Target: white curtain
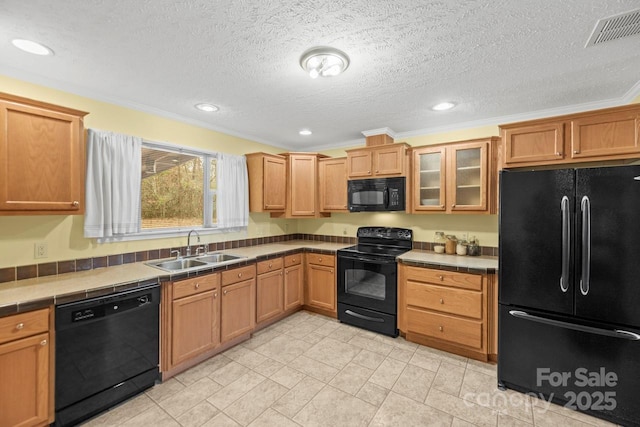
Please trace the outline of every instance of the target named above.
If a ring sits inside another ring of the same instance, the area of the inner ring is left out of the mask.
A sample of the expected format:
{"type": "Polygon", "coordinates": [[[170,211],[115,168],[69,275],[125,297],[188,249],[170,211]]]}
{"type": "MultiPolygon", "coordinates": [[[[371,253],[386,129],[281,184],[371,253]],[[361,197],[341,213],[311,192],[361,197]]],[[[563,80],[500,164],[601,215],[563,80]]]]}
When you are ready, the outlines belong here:
{"type": "Polygon", "coordinates": [[[249,213],[248,186],[248,175],[245,155],[241,156],[219,153],[218,156],[217,175],[218,173],[217,182],[218,186],[217,195],[217,211],[218,227],[236,229],[244,228],[248,227],[249,213]]]}
{"type": "Polygon", "coordinates": [[[86,198],[86,206],[84,226],[84,236],[88,238],[102,238],[138,232],[140,220],[141,149],[142,145],[142,138],[108,132],[89,129],[87,147],[86,198]]]}

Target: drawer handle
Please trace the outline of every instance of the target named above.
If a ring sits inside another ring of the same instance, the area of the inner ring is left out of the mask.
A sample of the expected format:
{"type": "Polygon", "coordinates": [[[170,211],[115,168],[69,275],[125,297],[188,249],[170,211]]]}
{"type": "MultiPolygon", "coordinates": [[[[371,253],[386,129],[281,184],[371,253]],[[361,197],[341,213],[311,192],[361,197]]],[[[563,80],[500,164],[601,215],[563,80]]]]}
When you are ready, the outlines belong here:
{"type": "Polygon", "coordinates": [[[322,258],[318,258],[318,262],[322,262],[322,258]]]}
{"type": "Polygon", "coordinates": [[[46,340],[42,340],[40,343],[41,346],[43,346],[47,345],[47,340],[45,339],[46,340]]]}
{"type": "Polygon", "coordinates": [[[443,326],[439,326],[439,331],[443,332],[441,331],[443,331],[443,326]]]}
{"type": "Polygon", "coordinates": [[[441,297],[440,302],[440,304],[444,304],[444,301],[441,297]]]}
{"type": "Polygon", "coordinates": [[[241,278],[242,277],[242,273],[240,273],[242,272],[238,273],[238,278],[241,278]]]}
{"type": "Polygon", "coordinates": [[[199,289],[199,283],[195,283],[195,289],[199,289]]]}
{"type": "Polygon", "coordinates": [[[18,330],[22,330],[24,327],[24,323],[20,323],[18,324],[17,324],[15,328],[18,330]]]}
{"type": "Polygon", "coordinates": [[[272,268],[272,263],[269,263],[268,267],[271,268],[272,268]]]}
{"type": "Polygon", "coordinates": [[[439,275],[438,277],[440,281],[443,281],[444,280],[444,276],[443,275],[439,275]]]}

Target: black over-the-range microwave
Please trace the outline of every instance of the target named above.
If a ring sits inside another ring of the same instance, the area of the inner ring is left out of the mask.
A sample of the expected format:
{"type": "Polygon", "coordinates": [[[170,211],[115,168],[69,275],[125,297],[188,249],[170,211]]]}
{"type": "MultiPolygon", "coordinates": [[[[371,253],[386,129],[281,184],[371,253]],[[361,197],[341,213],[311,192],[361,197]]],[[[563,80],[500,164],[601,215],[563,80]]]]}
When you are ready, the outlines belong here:
{"type": "Polygon", "coordinates": [[[373,211],[401,211],[405,210],[405,199],[406,177],[394,177],[392,178],[362,179],[348,181],[348,208],[350,212],[373,211]]]}

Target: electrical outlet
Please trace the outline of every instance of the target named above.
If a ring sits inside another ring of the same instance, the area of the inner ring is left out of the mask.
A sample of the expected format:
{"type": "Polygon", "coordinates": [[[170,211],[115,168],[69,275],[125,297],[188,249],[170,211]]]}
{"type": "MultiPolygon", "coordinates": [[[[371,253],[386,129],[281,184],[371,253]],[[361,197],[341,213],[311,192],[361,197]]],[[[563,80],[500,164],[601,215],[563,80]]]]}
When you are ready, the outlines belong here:
{"type": "Polygon", "coordinates": [[[35,251],[34,258],[38,259],[41,258],[47,258],[48,256],[48,246],[46,242],[39,242],[35,243],[35,251]]]}
{"type": "Polygon", "coordinates": [[[343,228],[343,235],[347,235],[347,229],[345,228],[343,228]]]}

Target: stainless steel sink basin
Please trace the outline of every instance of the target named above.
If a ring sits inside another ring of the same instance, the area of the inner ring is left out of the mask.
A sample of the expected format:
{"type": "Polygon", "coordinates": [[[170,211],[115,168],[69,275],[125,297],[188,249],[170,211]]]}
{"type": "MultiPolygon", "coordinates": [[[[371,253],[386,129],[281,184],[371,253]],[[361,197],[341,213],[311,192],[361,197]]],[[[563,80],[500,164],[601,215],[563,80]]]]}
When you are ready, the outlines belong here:
{"type": "Polygon", "coordinates": [[[151,262],[146,264],[169,271],[176,271],[183,270],[195,267],[199,267],[206,266],[208,262],[201,261],[194,259],[176,259],[172,260],[156,262],[151,262]]]}
{"type": "Polygon", "coordinates": [[[246,258],[246,257],[221,253],[212,253],[194,257],[162,260],[147,262],[147,265],[171,272],[175,272],[193,269],[196,270],[199,268],[210,267],[216,267],[222,265],[229,264],[234,261],[246,258]]]}
{"type": "Polygon", "coordinates": [[[235,260],[243,258],[244,257],[220,253],[214,253],[197,257],[196,260],[201,261],[208,263],[216,263],[228,261],[235,260]]]}

